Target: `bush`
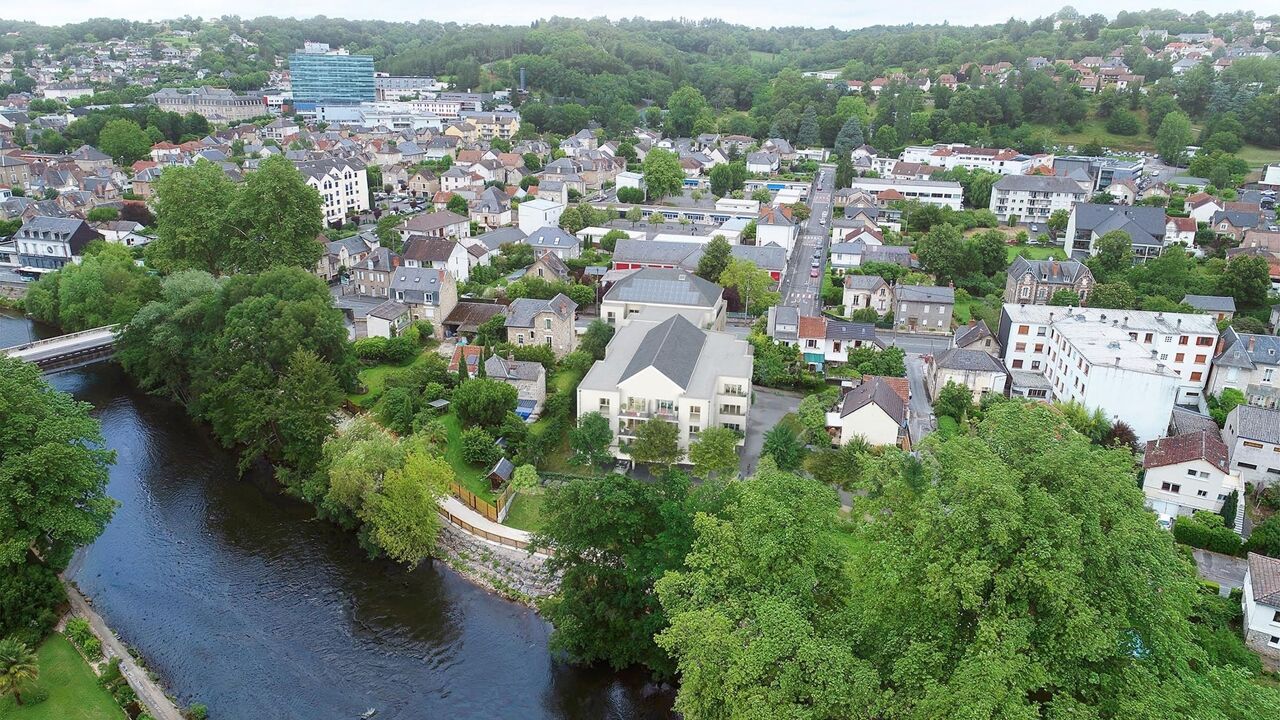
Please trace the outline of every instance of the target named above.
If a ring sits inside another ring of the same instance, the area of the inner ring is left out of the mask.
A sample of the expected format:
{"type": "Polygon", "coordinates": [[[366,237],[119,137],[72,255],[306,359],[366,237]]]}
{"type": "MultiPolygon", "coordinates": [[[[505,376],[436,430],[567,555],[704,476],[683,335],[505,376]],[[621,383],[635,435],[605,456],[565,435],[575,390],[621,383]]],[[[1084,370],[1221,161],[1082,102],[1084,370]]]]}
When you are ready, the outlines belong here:
{"type": "Polygon", "coordinates": [[[357,357],[362,360],[373,363],[381,362],[383,357],[385,356],[388,339],[381,337],[367,337],[354,341],[353,348],[357,357]]]}
{"type": "Polygon", "coordinates": [[[1173,533],[1176,541],[1195,548],[1199,548],[1230,555],[1239,555],[1242,547],[1242,540],[1234,531],[1224,526],[1222,517],[1215,513],[1197,511],[1192,517],[1182,516],[1175,519],[1173,526],[1173,533]]]}
{"type": "Polygon", "coordinates": [[[208,716],[208,711],[206,706],[202,704],[194,704],[188,708],[185,714],[189,720],[206,720],[208,716]]]}
{"type": "Polygon", "coordinates": [[[7,569],[0,575],[0,638],[12,636],[34,648],[56,624],[58,617],[56,609],[66,602],[65,590],[54,572],[44,565],[26,564],[7,569]]]}
{"type": "Polygon", "coordinates": [[[485,467],[492,466],[499,458],[501,453],[499,449],[494,443],[494,438],[481,427],[473,427],[462,432],[461,439],[461,451],[463,459],[470,464],[485,467]]]}
{"type": "Polygon", "coordinates": [[[23,705],[30,706],[38,705],[48,700],[49,696],[49,691],[41,685],[35,685],[22,692],[23,705]]]}

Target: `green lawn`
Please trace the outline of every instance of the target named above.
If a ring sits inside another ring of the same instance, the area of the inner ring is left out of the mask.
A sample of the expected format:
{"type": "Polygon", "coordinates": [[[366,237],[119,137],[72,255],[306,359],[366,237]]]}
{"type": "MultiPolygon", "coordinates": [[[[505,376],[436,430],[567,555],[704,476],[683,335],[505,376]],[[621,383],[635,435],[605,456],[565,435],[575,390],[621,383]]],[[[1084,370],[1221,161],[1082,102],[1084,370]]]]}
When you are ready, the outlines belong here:
{"type": "MultiPolygon", "coordinates": [[[[1141,151],[1154,152],[1154,141],[1146,135],[1145,129],[1133,136],[1127,136],[1112,134],[1105,129],[1105,120],[1093,118],[1082,123],[1080,131],[1060,133],[1054,127],[1041,125],[1035,126],[1046,131],[1054,142],[1075,145],[1077,153],[1082,146],[1094,140],[1115,151],[1141,151]]],[[[1145,127],[1145,113],[1138,113],[1140,123],[1145,127]]]]}
{"type": "Polygon", "coordinates": [[[1007,249],[1007,262],[1012,263],[1016,257],[1020,255],[1032,260],[1044,260],[1051,259],[1066,260],[1065,252],[1060,248],[1053,247],[1035,246],[1027,245],[1025,246],[1009,246],[1007,249]]]}
{"type": "Polygon", "coordinates": [[[348,400],[360,408],[371,408],[379,399],[384,390],[387,376],[392,373],[412,366],[416,364],[429,354],[435,352],[436,343],[432,342],[423,348],[422,352],[410,362],[402,364],[383,364],[366,367],[358,372],[359,383],[366,389],[364,393],[353,393],[348,395],[348,400]]]}
{"type": "Polygon", "coordinates": [[[38,685],[48,692],[48,699],[36,705],[17,706],[10,695],[0,699],[0,718],[18,720],[125,720],[126,716],[109,693],[98,686],[95,674],[65,637],[55,632],[38,649],[40,676],[38,685]]]}
{"type": "Polygon", "coordinates": [[[1263,148],[1255,145],[1245,145],[1237,154],[1241,158],[1245,160],[1253,169],[1261,168],[1269,164],[1280,163],[1280,149],[1263,148]]]}
{"type": "Polygon", "coordinates": [[[531,532],[541,530],[543,521],[542,514],[544,503],[546,498],[545,494],[531,494],[520,492],[516,496],[505,520],[504,525],[531,532]]]}
{"type": "Polygon", "coordinates": [[[496,502],[496,497],[490,488],[488,479],[486,477],[489,468],[479,469],[463,460],[461,439],[462,429],[459,418],[452,412],[439,418],[448,432],[448,441],[445,456],[446,461],[451,465],[460,484],[481,498],[491,503],[496,502]]]}

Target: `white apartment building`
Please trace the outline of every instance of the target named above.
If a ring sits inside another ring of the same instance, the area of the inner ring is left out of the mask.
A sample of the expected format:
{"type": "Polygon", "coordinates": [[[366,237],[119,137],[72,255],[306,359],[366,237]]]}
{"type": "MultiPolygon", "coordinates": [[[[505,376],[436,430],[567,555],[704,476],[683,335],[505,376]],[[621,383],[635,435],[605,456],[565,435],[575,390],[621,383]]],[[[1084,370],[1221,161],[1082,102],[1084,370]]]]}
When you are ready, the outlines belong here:
{"type": "Polygon", "coordinates": [[[1039,166],[1052,166],[1054,157],[1050,155],[1030,156],[1007,148],[1003,149],[972,147],[959,143],[925,146],[907,146],[899,157],[904,162],[925,164],[950,170],[959,167],[1008,175],[1025,175],[1039,166]]]}
{"type": "Polygon", "coordinates": [[[922,203],[946,207],[956,210],[962,210],[963,194],[962,188],[958,182],[933,180],[899,180],[879,178],[854,178],[851,184],[851,189],[864,191],[874,196],[882,202],[897,200],[915,200],[922,203]]]}
{"type": "Polygon", "coordinates": [[[553,226],[558,226],[561,215],[565,209],[565,204],[545,200],[536,199],[521,203],[517,210],[517,224],[521,231],[527,235],[531,234],[544,227],[553,226]]]}
{"type": "Polygon", "coordinates": [[[1247,405],[1239,405],[1228,414],[1222,432],[1223,439],[1228,449],[1231,470],[1239,474],[1243,482],[1259,485],[1269,485],[1280,479],[1280,411],[1247,405]]]}
{"type": "Polygon", "coordinates": [[[1007,175],[997,180],[992,189],[989,208],[1002,223],[1015,216],[1024,222],[1046,222],[1053,212],[1059,210],[1069,211],[1074,204],[1087,200],[1086,190],[1077,182],[1069,178],[1037,175],[1007,175]]]}
{"type": "Polygon", "coordinates": [[[1272,671],[1280,669],[1280,560],[1255,553],[1248,553],[1242,600],[1244,633],[1246,645],[1259,654],[1267,668],[1272,671]]]}
{"type": "Polygon", "coordinates": [[[727,304],[723,296],[723,288],[686,270],[645,267],[617,280],[604,295],[600,304],[600,318],[621,329],[646,310],[656,310],[663,315],[680,314],[700,328],[720,331],[725,327],[727,304]]]}
{"type": "Polygon", "coordinates": [[[1195,404],[1203,396],[1218,331],[1212,317],[1205,315],[1009,304],[1004,304],[998,335],[1004,353],[1003,359],[1013,378],[1012,395],[1035,396],[1022,378],[1027,374],[1044,378],[1049,391],[1045,397],[1061,401],[1077,400],[1091,410],[1101,407],[1110,420],[1125,420],[1143,441],[1164,435],[1173,404],[1195,404]]]}
{"type": "Polygon", "coordinates": [[[1228,449],[1214,429],[1155,439],[1145,445],[1143,458],[1144,476],[1143,489],[1147,506],[1156,512],[1174,517],[1191,514],[1198,510],[1218,512],[1232,491],[1243,492],[1243,486],[1238,476],[1229,470],[1228,449]]]}
{"type": "Polygon", "coordinates": [[[751,401],[752,349],[748,342],[726,333],[700,329],[680,314],[670,315],[653,310],[634,317],[628,325],[620,327],[608,345],[604,359],[596,362],[577,388],[578,416],[596,411],[606,418],[614,432],[613,451],[616,457],[627,457],[626,446],[635,439],[639,427],[646,422],[669,422],[678,426],[680,449],[685,452],[701,431],[711,427],[727,427],[745,434],[751,401]]]}
{"type": "Polygon", "coordinates": [[[318,191],[322,200],[322,207],[326,224],[331,225],[342,223],[349,214],[366,212],[370,209],[367,176],[364,165],[357,161],[335,160],[325,160],[296,164],[307,183],[318,191]]]}
{"type": "Polygon", "coordinates": [[[1274,409],[1280,404],[1280,336],[1240,333],[1229,327],[1223,333],[1220,344],[1221,350],[1214,359],[1209,391],[1218,396],[1228,387],[1239,390],[1250,405],[1274,409]]]}

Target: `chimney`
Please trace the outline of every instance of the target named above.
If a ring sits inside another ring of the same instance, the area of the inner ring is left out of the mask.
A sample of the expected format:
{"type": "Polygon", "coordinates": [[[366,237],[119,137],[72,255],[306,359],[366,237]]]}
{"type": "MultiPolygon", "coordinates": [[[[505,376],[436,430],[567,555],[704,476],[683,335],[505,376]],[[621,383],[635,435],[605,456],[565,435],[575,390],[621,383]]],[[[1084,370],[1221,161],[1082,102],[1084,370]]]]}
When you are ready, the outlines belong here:
{"type": "Polygon", "coordinates": [[[1255,349],[1256,337],[1250,334],[1248,341],[1248,350],[1251,354],[1255,349]]]}

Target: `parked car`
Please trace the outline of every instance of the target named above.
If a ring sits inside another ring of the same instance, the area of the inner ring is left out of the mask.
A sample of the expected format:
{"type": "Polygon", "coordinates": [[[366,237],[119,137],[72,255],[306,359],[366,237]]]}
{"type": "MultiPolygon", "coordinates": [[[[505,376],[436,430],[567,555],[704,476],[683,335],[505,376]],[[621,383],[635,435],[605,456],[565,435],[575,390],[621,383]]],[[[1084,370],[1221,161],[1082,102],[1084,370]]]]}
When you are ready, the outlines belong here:
{"type": "Polygon", "coordinates": [[[815,267],[811,269],[810,276],[812,278],[818,278],[819,276],[819,272],[818,268],[815,267]]]}

